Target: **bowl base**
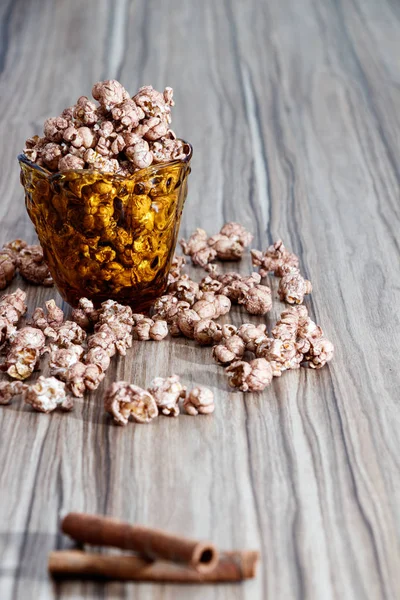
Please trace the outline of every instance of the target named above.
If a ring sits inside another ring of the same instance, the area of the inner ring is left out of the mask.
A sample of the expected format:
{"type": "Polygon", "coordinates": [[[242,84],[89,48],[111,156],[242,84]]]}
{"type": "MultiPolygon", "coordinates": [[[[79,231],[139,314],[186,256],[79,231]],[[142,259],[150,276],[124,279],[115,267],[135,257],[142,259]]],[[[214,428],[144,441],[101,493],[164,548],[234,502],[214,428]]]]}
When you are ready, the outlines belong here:
{"type": "Polygon", "coordinates": [[[147,290],[142,293],[135,291],[129,294],[126,289],[120,294],[111,293],[107,295],[103,294],[95,294],[89,293],[85,296],[85,291],[81,289],[78,293],[76,290],[68,289],[58,290],[65,301],[75,309],[78,305],[79,301],[82,297],[88,297],[93,303],[96,308],[100,307],[102,303],[108,300],[114,300],[121,304],[130,306],[134,313],[148,313],[154,301],[166,292],[167,284],[165,283],[157,288],[153,287],[151,290],[147,290]]]}

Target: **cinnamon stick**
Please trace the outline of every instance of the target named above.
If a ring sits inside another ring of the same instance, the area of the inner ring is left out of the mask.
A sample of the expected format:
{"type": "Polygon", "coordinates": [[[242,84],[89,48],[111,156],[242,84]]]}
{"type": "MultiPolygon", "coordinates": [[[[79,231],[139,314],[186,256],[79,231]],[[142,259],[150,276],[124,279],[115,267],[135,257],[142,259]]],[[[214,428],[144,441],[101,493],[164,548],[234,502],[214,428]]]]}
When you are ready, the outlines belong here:
{"type": "Polygon", "coordinates": [[[104,555],[75,550],[54,551],[49,554],[48,568],[50,573],[56,577],[80,577],[103,578],[117,580],[181,583],[203,583],[236,582],[255,577],[256,567],[259,557],[259,553],[255,551],[242,551],[226,552],[221,554],[217,563],[212,570],[205,572],[199,572],[187,566],[161,561],[150,562],[143,558],[135,556],[119,555],[104,555]]]}
{"type": "Polygon", "coordinates": [[[136,551],[143,556],[152,560],[159,559],[183,563],[195,569],[199,572],[204,573],[212,570],[218,562],[218,552],[213,544],[206,542],[201,542],[170,534],[163,531],[130,524],[116,519],[99,515],[93,515],[81,513],[70,513],[62,520],[61,527],[63,532],[79,542],[100,546],[111,546],[123,549],[136,551]]]}

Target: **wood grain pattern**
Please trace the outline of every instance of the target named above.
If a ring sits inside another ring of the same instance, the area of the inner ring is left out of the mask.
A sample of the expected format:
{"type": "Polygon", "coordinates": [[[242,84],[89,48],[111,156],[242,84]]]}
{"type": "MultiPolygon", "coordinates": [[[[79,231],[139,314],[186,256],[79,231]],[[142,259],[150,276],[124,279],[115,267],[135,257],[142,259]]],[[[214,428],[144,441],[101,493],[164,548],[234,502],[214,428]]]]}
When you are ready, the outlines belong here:
{"type": "MultiPolygon", "coordinates": [[[[255,600],[306,599],[389,599],[400,598],[399,350],[399,226],[400,132],[399,5],[395,0],[219,0],[86,0],[5,0],[0,3],[0,194],[1,242],[19,236],[34,240],[33,230],[24,209],[16,158],[26,137],[39,131],[45,118],[55,114],[91,88],[92,82],[108,77],[118,77],[130,91],[143,84],[172,85],[177,93],[173,128],[193,144],[195,151],[182,231],[183,235],[199,225],[214,233],[226,219],[238,219],[255,232],[255,246],[264,247],[279,236],[301,257],[302,268],[315,287],[308,306],[336,345],[336,359],[319,373],[304,371],[285,374],[262,395],[229,393],[223,371],[213,363],[209,353],[180,338],[159,344],[136,343],[126,360],[114,361],[106,381],[123,377],[144,385],[153,376],[179,372],[186,383],[212,384],[218,400],[214,417],[161,419],[148,426],[113,427],[102,411],[102,389],[77,404],[73,414],[42,416],[16,403],[0,410],[0,599],[94,598],[255,600]],[[183,588],[174,585],[69,583],[53,584],[46,575],[47,552],[69,545],[58,533],[58,515],[65,510],[102,512],[133,521],[212,540],[222,548],[260,548],[263,562],[257,579],[246,584],[183,588]]],[[[26,286],[31,308],[56,295],[55,291],[26,286]]],[[[233,317],[238,324],[245,317],[237,310],[233,317]]],[[[269,324],[280,311],[277,300],[269,324]]],[[[240,269],[249,270],[248,258],[240,269]]]]}

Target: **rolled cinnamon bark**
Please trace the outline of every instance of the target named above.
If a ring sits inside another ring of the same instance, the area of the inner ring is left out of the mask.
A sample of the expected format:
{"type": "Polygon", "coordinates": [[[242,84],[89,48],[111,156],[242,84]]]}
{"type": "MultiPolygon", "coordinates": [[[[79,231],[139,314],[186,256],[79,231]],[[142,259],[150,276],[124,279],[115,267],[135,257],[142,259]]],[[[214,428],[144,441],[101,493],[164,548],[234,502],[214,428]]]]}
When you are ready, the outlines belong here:
{"type": "Polygon", "coordinates": [[[159,559],[184,563],[202,573],[212,570],[218,562],[218,552],[213,544],[206,542],[201,542],[170,534],[163,531],[129,524],[110,517],[80,513],[70,513],[62,520],[61,527],[63,532],[79,542],[102,546],[111,546],[129,550],[133,550],[152,560],[159,559]]]}
{"type": "Polygon", "coordinates": [[[236,582],[255,577],[256,567],[259,557],[259,553],[255,551],[238,551],[222,553],[214,569],[204,572],[199,572],[189,567],[168,562],[159,561],[151,562],[137,556],[115,555],[104,555],[75,550],[69,551],[54,551],[49,554],[48,568],[50,573],[55,577],[81,577],[102,578],[118,580],[181,583],[203,583],[236,582]]]}

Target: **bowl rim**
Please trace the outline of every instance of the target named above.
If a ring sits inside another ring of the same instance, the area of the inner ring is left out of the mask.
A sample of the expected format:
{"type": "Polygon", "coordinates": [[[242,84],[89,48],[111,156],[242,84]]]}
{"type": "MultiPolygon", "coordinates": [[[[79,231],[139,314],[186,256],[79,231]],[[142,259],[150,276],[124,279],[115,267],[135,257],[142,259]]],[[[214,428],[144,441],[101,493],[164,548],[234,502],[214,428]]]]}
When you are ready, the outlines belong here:
{"type": "Polygon", "coordinates": [[[162,163],[151,164],[150,166],[137,170],[130,176],[118,174],[118,172],[107,172],[96,169],[70,169],[63,171],[52,172],[29,160],[23,152],[17,155],[18,163],[23,163],[36,170],[51,180],[63,177],[69,173],[91,173],[95,172],[112,177],[116,177],[122,180],[135,179],[142,173],[151,173],[152,170],[157,170],[161,168],[168,167],[180,164],[185,165],[189,164],[193,155],[193,146],[188,142],[182,139],[181,141],[189,146],[190,150],[189,154],[183,159],[178,159],[162,163]]]}

